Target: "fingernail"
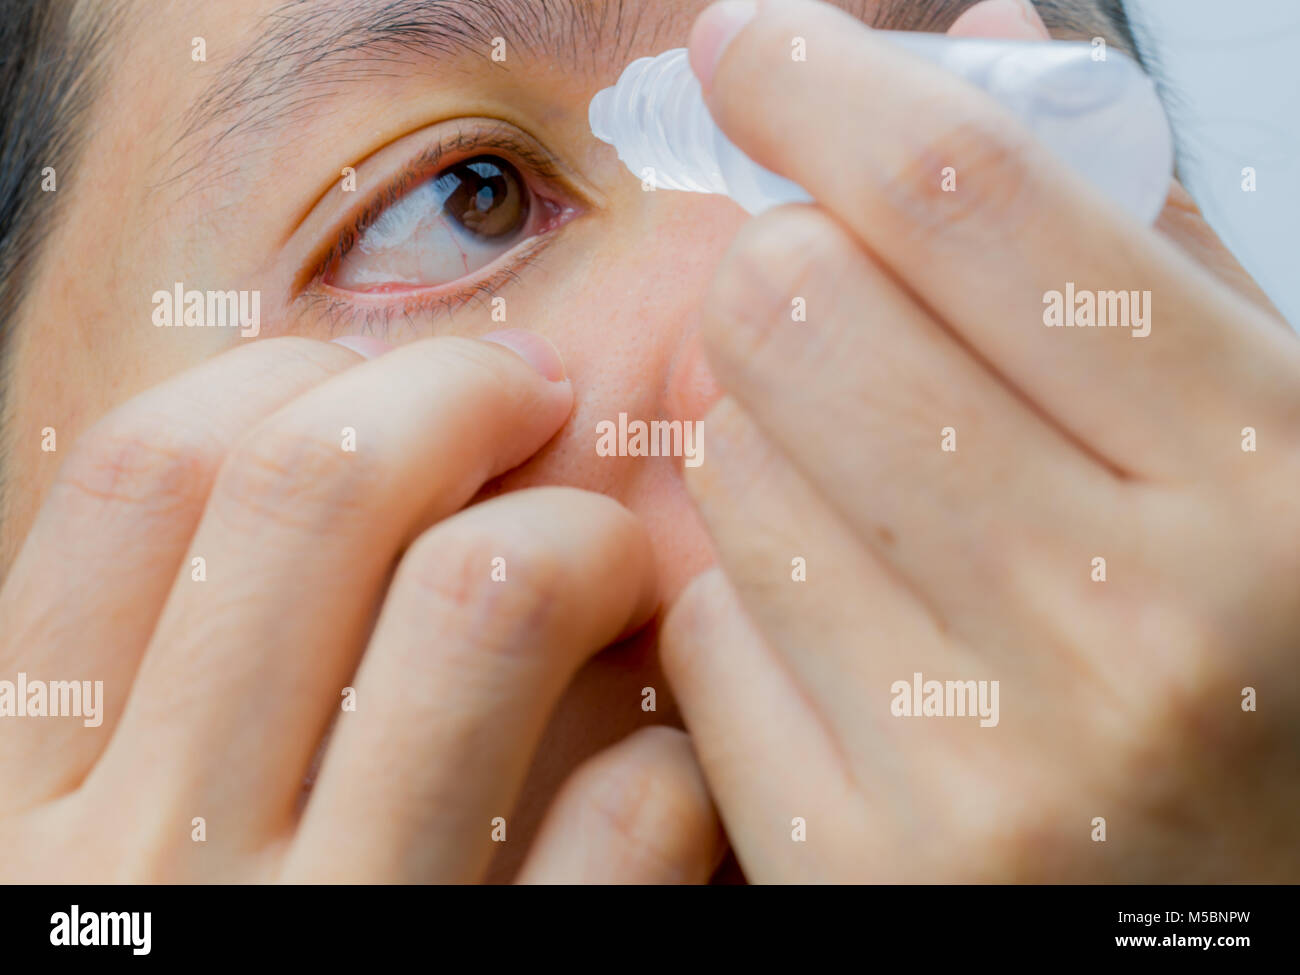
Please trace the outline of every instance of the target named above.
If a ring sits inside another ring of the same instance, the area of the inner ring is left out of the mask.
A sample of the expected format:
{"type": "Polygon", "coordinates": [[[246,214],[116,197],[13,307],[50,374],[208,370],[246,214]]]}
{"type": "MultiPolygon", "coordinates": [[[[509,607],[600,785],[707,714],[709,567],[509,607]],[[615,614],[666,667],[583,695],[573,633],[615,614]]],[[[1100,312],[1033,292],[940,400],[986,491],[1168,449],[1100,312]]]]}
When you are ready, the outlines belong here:
{"type": "Polygon", "coordinates": [[[1051,36],[1031,0],[984,0],[965,9],[948,30],[948,34],[955,37],[988,38],[1014,40],[1051,40],[1051,36]]]}
{"type": "Polygon", "coordinates": [[[354,335],[346,335],[332,340],[332,344],[338,344],[351,350],[367,359],[375,358],[391,350],[393,346],[372,336],[354,335]]]}
{"type": "Polygon", "coordinates": [[[716,68],[728,44],[735,36],[756,14],[755,0],[721,0],[708,8],[698,17],[691,32],[689,44],[689,57],[690,63],[705,92],[709,91],[716,68]]]}
{"type": "Polygon", "coordinates": [[[481,340],[506,347],[521,357],[537,372],[545,378],[553,382],[565,380],[567,377],[562,359],[558,351],[550,341],[538,333],[517,329],[507,329],[492,332],[481,336],[481,340]]]}
{"type": "Polygon", "coordinates": [[[669,369],[665,390],[664,403],[670,418],[689,421],[703,418],[723,394],[721,389],[709,366],[698,334],[687,339],[669,369]]]}
{"type": "Polygon", "coordinates": [[[1035,33],[1045,40],[1051,40],[1051,36],[1033,0],[1017,0],[1021,8],[1021,14],[1025,24],[1035,33]]]}

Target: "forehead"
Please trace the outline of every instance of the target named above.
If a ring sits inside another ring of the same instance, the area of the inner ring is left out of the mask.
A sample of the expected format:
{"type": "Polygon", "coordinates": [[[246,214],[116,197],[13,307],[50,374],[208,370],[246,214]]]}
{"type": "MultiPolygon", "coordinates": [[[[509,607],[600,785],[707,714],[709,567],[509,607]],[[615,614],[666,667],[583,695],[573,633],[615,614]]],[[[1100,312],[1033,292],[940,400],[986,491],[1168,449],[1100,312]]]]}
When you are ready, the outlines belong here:
{"type": "MultiPolygon", "coordinates": [[[[491,84],[495,81],[540,82],[557,88],[557,74],[570,82],[610,83],[628,60],[685,44],[693,20],[710,0],[310,0],[223,0],[220,17],[214,19],[210,4],[167,7],[165,27],[152,16],[137,23],[136,30],[166,37],[165,113],[172,118],[171,165],[212,156],[216,142],[258,133],[269,134],[286,122],[328,108],[330,100],[356,95],[368,85],[371,96],[393,77],[419,75],[429,83],[491,84]],[[186,65],[174,56],[180,48],[203,62],[186,65]]],[[[846,0],[838,5],[871,23],[881,5],[876,0],[846,0]]],[[[955,0],[906,0],[907,7],[948,6],[955,0]]]]}
{"type": "MultiPolygon", "coordinates": [[[[457,73],[508,74],[521,69],[550,84],[558,71],[569,78],[608,82],[628,60],[685,43],[692,22],[709,0],[220,0],[191,0],[165,5],[135,2],[121,42],[127,56],[113,59],[133,70],[118,72],[115,95],[172,136],[171,150],[186,148],[201,156],[203,135],[225,138],[250,127],[268,128],[290,116],[307,114],[320,107],[322,97],[342,94],[358,82],[373,84],[400,73],[427,72],[435,83],[457,73]],[[205,46],[203,63],[191,57],[191,44],[201,39],[205,46]]],[[[875,27],[943,31],[975,0],[834,0],[836,5],[875,27]]],[[[1098,0],[1036,0],[1049,25],[1066,33],[1096,33],[1107,20],[1099,15],[1098,0]]]]}
{"type": "MultiPolygon", "coordinates": [[[[577,71],[592,68],[600,56],[631,54],[636,43],[684,37],[694,19],[712,0],[221,0],[219,22],[214,23],[208,0],[188,0],[155,12],[151,6],[144,28],[156,27],[158,17],[188,24],[201,34],[200,27],[247,30],[248,36],[266,38],[268,47],[297,55],[309,41],[327,41],[332,52],[344,45],[390,42],[394,51],[412,43],[436,45],[449,53],[501,37],[523,52],[553,54],[577,71]]],[[[834,4],[867,21],[916,9],[966,6],[976,0],[831,0],[834,4]]]]}
{"type": "MultiPolygon", "coordinates": [[[[311,136],[335,138],[348,126],[376,123],[394,128],[423,99],[439,111],[471,109],[474,94],[510,88],[516,101],[531,97],[568,109],[614,78],[629,60],[685,44],[693,20],[710,0],[224,0],[218,5],[203,0],[173,4],[137,3],[125,40],[128,50],[111,100],[118,102],[113,124],[129,154],[149,171],[143,181],[151,188],[170,187],[182,193],[209,184],[213,172],[234,177],[249,154],[310,142],[311,136]],[[193,47],[202,42],[202,61],[193,47]]],[[[837,0],[836,5],[875,27],[941,31],[976,0],[837,0]]],[[[1050,22],[1061,11],[1087,5],[1096,14],[1096,0],[1039,0],[1050,22]]]]}

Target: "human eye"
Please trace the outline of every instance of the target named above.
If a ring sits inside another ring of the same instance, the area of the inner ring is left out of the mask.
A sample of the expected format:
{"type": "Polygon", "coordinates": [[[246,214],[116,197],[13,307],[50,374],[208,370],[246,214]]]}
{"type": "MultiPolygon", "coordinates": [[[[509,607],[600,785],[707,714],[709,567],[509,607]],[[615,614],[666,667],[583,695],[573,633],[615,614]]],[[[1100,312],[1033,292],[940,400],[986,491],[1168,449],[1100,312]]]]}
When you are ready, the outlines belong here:
{"type": "Polygon", "coordinates": [[[513,126],[498,120],[460,120],[442,130],[397,174],[348,215],[325,259],[319,263],[312,289],[328,300],[335,312],[348,305],[368,313],[395,311],[407,316],[424,309],[451,309],[479,296],[490,295],[536,256],[558,229],[584,210],[577,192],[569,187],[557,161],[547,150],[513,126]]]}

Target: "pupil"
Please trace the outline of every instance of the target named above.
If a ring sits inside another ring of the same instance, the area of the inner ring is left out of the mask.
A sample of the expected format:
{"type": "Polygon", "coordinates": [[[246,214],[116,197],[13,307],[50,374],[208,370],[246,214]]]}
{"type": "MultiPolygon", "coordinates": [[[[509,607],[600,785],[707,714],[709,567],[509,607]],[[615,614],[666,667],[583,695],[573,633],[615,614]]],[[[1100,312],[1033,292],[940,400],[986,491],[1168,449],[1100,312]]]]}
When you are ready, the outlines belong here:
{"type": "Polygon", "coordinates": [[[437,181],[453,187],[444,202],[444,212],[468,231],[479,237],[496,238],[514,234],[524,225],[528,211],[528,203],[523,190],[523,182],[516,169],[503,159],[485,156],[467,160],[448,168],[437,181]]]}

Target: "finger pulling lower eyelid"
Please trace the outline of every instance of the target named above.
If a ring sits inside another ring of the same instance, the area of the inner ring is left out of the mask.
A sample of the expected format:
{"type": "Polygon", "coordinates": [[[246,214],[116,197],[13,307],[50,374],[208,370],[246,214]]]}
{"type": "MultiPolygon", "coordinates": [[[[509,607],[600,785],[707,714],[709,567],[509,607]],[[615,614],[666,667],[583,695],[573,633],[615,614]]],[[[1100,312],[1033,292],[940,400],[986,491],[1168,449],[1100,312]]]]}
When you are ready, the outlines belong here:
{"type": "Polygon", "coordinates": [[[481,336],[481,340],[507,348],[522,358],[538,373],[552,382],[565,381],[567,377],[565,366],[558,350],[549,340],[540,334],[519,329],[505,329],[491,332],[481,336]]]}

